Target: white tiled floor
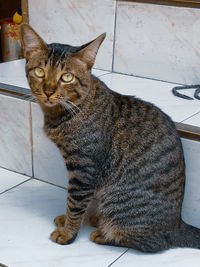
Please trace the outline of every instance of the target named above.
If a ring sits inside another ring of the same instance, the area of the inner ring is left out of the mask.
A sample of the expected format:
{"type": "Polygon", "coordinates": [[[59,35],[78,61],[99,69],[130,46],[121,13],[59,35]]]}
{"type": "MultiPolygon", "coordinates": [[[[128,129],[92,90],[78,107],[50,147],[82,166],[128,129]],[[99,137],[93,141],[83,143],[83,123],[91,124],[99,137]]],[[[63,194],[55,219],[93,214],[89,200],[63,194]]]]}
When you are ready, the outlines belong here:
{"type": "MultiPolygon", "coordinates": [[[[147,254],[124,248],[119,247],[105,246],[94,244],[89,239],[90,232],[94,229],[86,223],[84,223],[75,241],[71,244],[67,246],[61,246],[53,242],[49,239],[49,235],[55,228],[53,221],[54,217],[65,212],[66,190],[60,188],[34,179],[31,179],[5,192],[0,195],[0,208],[1,212],[0,229],[0,262],[10,267],[56,267],[63,266],[78,267],[82,266],[87,267],[94,267],[123,266],[130,267],[134,266],[141,267],[160,267],[164,266],[177,267],[199,266],[200,256],[200,251],[193,249],[175,249],[155,254],[147,254]]],[[[0,177],[7,189],[24,181],[27,177],[5,170],[0,170],[0,177]]]]}
{"type": "Polygon", "coordinates": [[[200,251],[193,249],[183,249],[177,248],[179,249],[172,249],[161,253],[153,254],[146,254],[129,249],[125,254],[112,265],[112,267],[135,267],[133,266],[140,267],[164,267],[162,266],[169,267],[188,267],[190,266],[195,267],[199,267],[200,255],[200,251]]]}

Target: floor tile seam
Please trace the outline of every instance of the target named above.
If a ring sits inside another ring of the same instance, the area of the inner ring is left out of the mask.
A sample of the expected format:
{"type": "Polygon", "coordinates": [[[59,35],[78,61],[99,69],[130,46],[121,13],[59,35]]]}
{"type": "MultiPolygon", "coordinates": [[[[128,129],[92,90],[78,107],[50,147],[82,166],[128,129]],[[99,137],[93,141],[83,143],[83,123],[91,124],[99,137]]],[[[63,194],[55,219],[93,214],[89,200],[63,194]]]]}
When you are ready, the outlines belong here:
{"type": "Polygon", "coordinates": [[[111,74],[110,72],[102,74],[98,76],[97,77],[97,78],[111,74]]]}
{"type": "Polygon", "coordinates": [[[94,75],[92,72],[92,75],[97,77],[97,78],[102,76],[107,75],[112,73],[112,71],[100,69],[97,68],[93,70],[97,70],[107,72],[99,75],[98,75],[94,73],[94,75]]]}
{"type": "Polygon", "coordinates": [[[49,185],[57,187],[66,191],[68,190],[67,187],[61,186],[47,181],[36,177],[33,177],[32,179],[40,182],[45,183],[49,185]]]}
{"type": "Polygon", "coordinates": [[[152,81],[165,83],[170,84],[173,86],[173,85],[177,86],[181,85],[179,86],[186,86],[186,84],[176,82],[163,80],[158,79],[149,77],[142,76],[126,73],[125,73],[117,71],[112,71],[108,74],[116,74],[120,75],[125,76],[136,78],[147,80],[151,80],[152,81]]]}
{"type": "Polygon", "coordinates": [[[112,63],[111,67],[112,71],[114,71],[115,61],[115,57],[116,43],[117,27],[117,19],[118,11],[117,13],[118,9],[118,3],[119,2],[115,1],[115,11],[114,16],[113,31],[113,37],[112,52],[112,63]]]}
{"type": "Polygon", "coordinates": [[[33,114],[32,105],[30,101],[28,101],[28,108],[29,112],[28,116],[29,126],[29,137],[30,147],[31,161],[31,165],[32,177],[34,177],[34,150],[33,134],[33,114]]]}
{"type": "Polygon", "coordinates": [[[195,113],[192,115],[191,115],[180,122],[182,123],[191,118],[199,114],[200,114],[200,109],[199,111],[195,113]]]}
{"type": "Polygon", "coordinates": [[[108,69],[94,67],[93,70],[98,70],[108,72],[110,72],[111,74],[112,70],[106,70],[108,69]]]}
{"type": "Polygon", "coordinates": [[[110,263],[107,267],[109,267],[113,265],[115,263],[128,252],[129,248],[127,248],[124,252],[117,257],[114,261],[110,263]]]}
{"type": "Polygon", "coordinates": [[[25,176],[29,178],[33,178],[33,176],[31,175],[26,174],[21,172],[10,169],[2,166],[0,166],[0,171],[2,169],[7,171],[10,172],[15,173],[19,175],[25,176]]]}
{"type": "Polygon", "coordinates": [[[12,190],[24,184],[25,183],[30,182],[28,181],[33,180],[33,178],[30,178],[26,180],[21,182],[20,183],[13,186],[1,192],[0,191],[0,195],[3,195],[4,193],[8,193],[7,192],[12,190]]]}
{"type": "Polygon", "coordinates": [[[67,188],[63,187],[59,185],[58,185],[45,181],[44,180],[33,177],[32,177],[28,179],[19,183],[20,184],[17,184],[1,192],[0,191],[0,195],[1,195],[7,192],[20,186],[27,182],[35,180],[40,182],[45,183],[52,186],[57,187],[66,191],[67,191],[67,188]]]}

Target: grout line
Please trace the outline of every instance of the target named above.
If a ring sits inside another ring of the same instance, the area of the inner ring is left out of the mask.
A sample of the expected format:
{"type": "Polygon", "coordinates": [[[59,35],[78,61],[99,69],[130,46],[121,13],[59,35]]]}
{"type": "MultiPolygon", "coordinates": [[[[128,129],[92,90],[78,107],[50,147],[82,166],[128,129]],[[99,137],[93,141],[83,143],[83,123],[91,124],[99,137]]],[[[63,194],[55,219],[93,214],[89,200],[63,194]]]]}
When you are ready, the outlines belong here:
{"type": "Polygon", "coordinates": [[[94,76],[98,78],[105,75],[113,73],[111,71],[100,69],[95,69],[98,70],[102,71],[107,72],[99,75],[98,75],[94,73],[95,74],[91,74],[94,76]]]}
{"type": "Polygon", "coordinates": [[[14,186],[10,187],[10,188],[5,190],[2,192],[0,192],[0,196],[1,195],[19,186],[33,179],[31,178],[29,179],[28,179],[14,186]]]}
{"type": "MultiPolygon", "coordinates": [[[[187,84],[180,83],[168,81],[158,79],[154,78],[153,78],[142,76],[131,74],[121,72],[117,71],[111,71],[103,69],[97,68],[93,68],[95,69],[109,72],[105,74],[102,75],[115,74],[117,74],[126,76],[138,78],[143,79],[155,81],[167,83],[174,85],[181,85],[186,86],[187,84]]],[[[96,76],[98,77],[102,76],[101,74],[100,76],[96,76]]]]}
{"type": "Polygon", "coordinates": [[[43,180],[39,178],[33,177],[33,180],[36,180],[41,182],[46,183],[50,185],[58,187],[67,191],[68,190],[67,187],[62,187],[64,186],[57,185],[53,183],[43,180]]]}
{"type": "Polygon", "coordinates": [[[112,266],[115,262],[123,256],[129,249],[128,247],[120,256],[115,259],[112,263],[107,266],[108,267],[112,266]]]}
{"type": "Polygon", "coordinates": [[[2,192],[0,192],[0,195],[12,189],[21,185],[22,184],[31,180],[36,180],[41,182],[46,183],[50,185],[58,187],[62,189],[67,190],[67,187],[64,187],[50,182],[37,178],[28,176],[24,174],[19,173],[15,171],[13,171],[3,167],[0,167],[0,169],[2,169],[18,174],[22,175],[28,178],[26,180],[7,189],[2,192]]]}
{"type": "Polygon", "coordinates": [[[98,76],[97,77],[97,78],[110,74],[109,72],[107,73],[102,74],[98,76]]]}
{"type": "Polygon", "coordinates": [[[32,108],[30,100],[29,102],[28,100],[29,104],[29,116],[28,114],[29,120],[29,128],[30,134],[29,136],[30,140],[30,144],[31,148],[30,150],[31,156],[32,172],[32,177],[34,177],[34,156],[33,141],[33,134],[32,119],[32,108]]]}
{"type": "Polygon", "coordinates": [[[114,66],[115,52],[116,35],[116,29],[117,15],[117,1],[115,1],[115,11],[114,24],[113,39],[113,44],[112,59],[112,66],[111,68],[113,73],[114,69],[114,66]]]}
{"type": "Polygon", "coordinates": [[[154,78],[146,77],[132,74],[124,73],[117,71],[115,71],[110,74],[118,74],[126,76],[138,78],[150,80],[155,81],[167,83],[175,85],[182,85],[186,86],[186,84],[179,83],[175,82],[165,81],[166,80],[161,80],[154,78]]]}
{"type": "Polygon", "coordinates": [[[199,111],[194,114],[186,118],[179,123],[182,123],[187,120],[197,115],[198,114],[200,114],[200,111],[199,111]]]}
{"type": "Polygon", "coordinates": [[[0,166],[0,169],[3,169],[11,172],[25,176],[29,178],[34,178],[32,176],[22,173],[19,172],[11,169],[5,168],[7,167],[0,166]]]}
{"type": "Polygon", "coordinates": [[[112,70],[102,69],[104,68],[97,68],[95,67],[92,69],[97,70],[105,71],[111,73],[112,73],[112,70]]]}

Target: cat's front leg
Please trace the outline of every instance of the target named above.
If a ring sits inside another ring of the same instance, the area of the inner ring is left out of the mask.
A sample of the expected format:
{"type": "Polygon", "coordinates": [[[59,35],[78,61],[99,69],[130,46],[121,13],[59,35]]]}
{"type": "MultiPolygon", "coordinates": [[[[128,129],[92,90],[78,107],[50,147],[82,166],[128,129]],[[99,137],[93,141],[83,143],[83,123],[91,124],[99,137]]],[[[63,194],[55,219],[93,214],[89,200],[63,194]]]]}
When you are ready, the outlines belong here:
{"type": "Polygon", "coordinates": [[[77,178],[74,175],[70,175],[68,191],[67,206],[67,214],[56,217],[54,220],[58,227],[51,235],[51,239],[56,242],[60,244],[69,244],[74,241],[80,228],[84,215],[89,203],[93,197],[94,193],[94,190],[91,185],[90,179],[84,177],[77,178]]]}

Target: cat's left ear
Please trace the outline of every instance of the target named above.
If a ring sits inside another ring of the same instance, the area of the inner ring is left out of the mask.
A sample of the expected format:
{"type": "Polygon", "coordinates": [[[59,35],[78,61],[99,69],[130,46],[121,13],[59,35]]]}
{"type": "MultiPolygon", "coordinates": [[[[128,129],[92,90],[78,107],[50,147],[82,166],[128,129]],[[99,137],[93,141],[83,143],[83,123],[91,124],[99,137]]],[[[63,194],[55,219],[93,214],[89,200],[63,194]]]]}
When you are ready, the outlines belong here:
{"type": "Polygon", "coordinates": [[[82,49],[76,53],[76,57],[77,55],[81,60],[87,64],[88,68],[92,68],[92,67],[94,64],[97,53],[99,48],[101,44],[105,38],[106,37],[106,33],[103,33],[94,40],[89,43],[85,45],[84,45],[82,49]]]}
{"type": "Polygon", "coordinates": [[[25,58],[27,59],[34,53],[40,51],[47,51],[48,49],[46,44],[42,39],[29,24],[23,23],[20,26],[21,36],[22,44],[25,58]]]}

